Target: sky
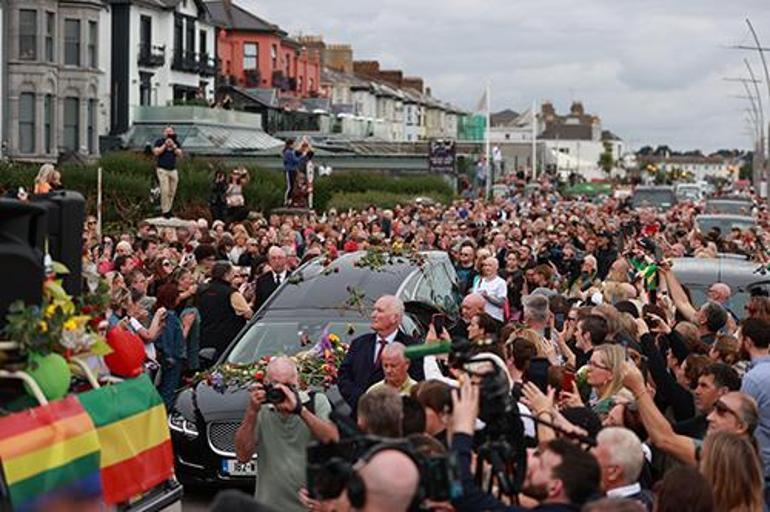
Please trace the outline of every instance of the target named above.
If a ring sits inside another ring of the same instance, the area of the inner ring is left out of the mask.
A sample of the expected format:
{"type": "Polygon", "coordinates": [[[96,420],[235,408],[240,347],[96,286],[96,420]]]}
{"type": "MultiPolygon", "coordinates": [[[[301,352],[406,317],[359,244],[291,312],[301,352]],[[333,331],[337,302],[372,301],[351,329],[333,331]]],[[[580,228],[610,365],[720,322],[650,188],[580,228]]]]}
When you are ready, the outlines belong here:
{"type": "MultiPolygon", "coordinates": [[[[322,35],[327,43],[351,43],[356,60],[380,60],[381,69],[402,69],[407,76],[421,76],[436,97],[472,111],[477,106],[487,80],[491,86],[492,112],[508,108],[521,112],[534,102],[552,101],[560,113],[566,111],[573,100],[583,101],[586,111],[601,116],[603,128],[612,130],[634,148],[665,143],[675,149],[751,148],[753,141],[746,119],[750,100],[731,97],[747,95],[741,84],[723,79],[749,76],[743,58],[747,58],[758,79],[764,77],[758,53],[729,49],[730,45],[754,44],[744,18],[749,17],[763,42],[770,48],[770,8],[761,0],[327,0],[233,0],[237,4],[294,34],[322,35]]],[[[770,121],[768,88],[764,81],[759,85],[766,116],[770,121]]]]}

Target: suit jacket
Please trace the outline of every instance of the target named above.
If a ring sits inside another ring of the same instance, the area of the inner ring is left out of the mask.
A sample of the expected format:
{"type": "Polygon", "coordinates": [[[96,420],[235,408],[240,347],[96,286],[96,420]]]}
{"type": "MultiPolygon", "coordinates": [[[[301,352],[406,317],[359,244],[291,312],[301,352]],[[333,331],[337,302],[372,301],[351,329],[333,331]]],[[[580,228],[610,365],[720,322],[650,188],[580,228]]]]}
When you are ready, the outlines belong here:
{"type": "MultiPolygon", "coordinates": [[[[351,341],[350,347],[338,371],[337,385],[341,394],[354,411],[360,396],[372,385],[384,379],[384,374],[381,366],[375,367],[375,348],[377,337],[377,333],[369,333],[360,336],[351,341]]],[[[410,361],[409,376],[418,381],[424,380],[423,358],[410,361]]],[[[398,330],[395,340],[407,346],[420,343],[415,339],[398,330]]]]}
{"type": "MultiPolygon", "coordinates": [[[[259,276],[256,281],[255,286],[254,311],[256,311],[270,296],[278,286],[275,282],[273,272],[268,272],[259,276]]],[[[287,272],[284,280],[288,278],[289,274],[287,272]]]]}

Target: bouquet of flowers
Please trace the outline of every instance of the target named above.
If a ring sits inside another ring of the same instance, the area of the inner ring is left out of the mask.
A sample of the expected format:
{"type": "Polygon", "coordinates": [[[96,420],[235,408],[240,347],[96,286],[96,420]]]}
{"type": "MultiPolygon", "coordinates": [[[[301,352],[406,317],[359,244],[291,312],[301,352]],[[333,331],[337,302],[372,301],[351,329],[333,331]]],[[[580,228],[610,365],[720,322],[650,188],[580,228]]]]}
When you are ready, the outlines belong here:
{"type": "MultiPolygon", "coordinates": [[[[313,388],[322,388],[326,389],[336,382],[338,369],[346,354],[349,347],[335,334],[324,331],[319,341],[309,350],[301,352],[290,358],[296,363],[302,389],[313,388]]],[[[199,383],[204,382],[217,392],[234,391],[247,388],[254,383],[263,381],[272,356],[265,356],[252,363],[246,364],[225,363],[196,374],[192,380],[193,387],[199,383]]]]}

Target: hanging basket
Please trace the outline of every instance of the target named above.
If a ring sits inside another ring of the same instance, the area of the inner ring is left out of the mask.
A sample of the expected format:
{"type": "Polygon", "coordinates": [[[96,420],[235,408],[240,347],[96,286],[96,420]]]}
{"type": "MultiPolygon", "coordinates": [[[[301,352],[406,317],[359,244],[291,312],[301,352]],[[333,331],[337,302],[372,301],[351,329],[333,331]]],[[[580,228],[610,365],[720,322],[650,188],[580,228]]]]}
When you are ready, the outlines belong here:
{"type": "MultiPolygon", "coordinates": [[[[66,360],[61,355],[54,353],[46,355],[42,355],[38,353],[30,353],[28,359],[28,365],[26,371],[36,382],[48,400],[56,400],[64,397],[68,392],[72,375],[66,360]]],[[[25,389],[28,394],[34,394],[25,383],[25,389]]]]}

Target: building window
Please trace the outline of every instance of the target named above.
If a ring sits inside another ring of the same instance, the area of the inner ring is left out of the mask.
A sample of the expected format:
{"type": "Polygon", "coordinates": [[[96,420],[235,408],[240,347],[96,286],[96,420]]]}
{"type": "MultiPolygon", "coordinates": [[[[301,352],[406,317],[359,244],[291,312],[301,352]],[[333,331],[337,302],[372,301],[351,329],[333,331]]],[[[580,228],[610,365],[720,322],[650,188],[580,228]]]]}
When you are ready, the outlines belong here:
{"type": "Polygon", "coordinates": [[[186,58],[191,60],[194,59],[195,45],[195,23],[193,18],[187,18],[186,25],[186,42],[185,51],[186,58]]]}
{"type": "Polygon", "coordinates": [[[96,140],[97,108],[97,100],[93,99],[89,99],[87,105],[87,136],[88,154],[96,154],[96,140]]]}
{"type": "Polygon", "coordinates": [[[50,154],[53,153],[53,110],[54,106],[53,99],[53,95],[47,94],[44,99],[44,141],[46,154],[50,154]]]}
{"type": "Polygon", "coordinates": [[[37,10],[21,9],[19,12],[19,59],[24,60],[37,60],[37,10]]]}
{"type": "Polygon", "coordinates": [[[87,49],[88,53],[88,63],[89,67],[94,69],[98,68],[98,53],[97,49],[98,45],[98,25],[96,21],[88,21],[88,45],[87,49]]]}
{"type": "Polygon", "coordinates": [[[80,66],[80,47],[81,43],[80,26],[80,20],[74,19],[65,19],[65,65],[80,66]]]}
{"type": "Polygon", "coordinates": [[[46,12],[46,22],[45,45],[45,60],[48,62],[55,62],[55,48],[54,44],[55,36],[55,13],[51,12],[46,12]]]}
{"type": "Polygon", "coordinates": [[[35,93],[21,93],[19,97],[19,152],[22,153],[30,154],[35,152],[35,134],[36,130],[35,101],[35,93]]]}
{"type": "Polygon", "coordinates": [[[140,106],[148,106],[152,104],[151,99],[151,82],[152,74],[150,73],[140,72],[140,82],[139,86],[140,98],[140,106]]]}
{"type": "Polygon", "coordinates": [[[258,69],[258,43],[244,43],[243,50],[243,69],[246,70],[258,69]]]}
{"type": "Polygon", "coordinates": [[[183,54],[183,48],[184,42],[183,37],[183,19],[177,15],[174,20],[174,54],[176,59],[180,60],[183,54]]]}
{"type": "Polygon", "coordinates": [[[207,41],[207,30],[199,30],[199,53],[202,58],[208,58],[207,41]]]}
{"type": "Polygon", "coordinates": [[[63,148],[67,151],[79,152],[79,123],[80,119],[79,104],[79,98],[75,97],[68,97],[64,99],[63,140],[63,148]]]}
{"type": "Polygon", "coordinates": [[[271,53],[272,69],[275,70],[278,66],[277,60],[278,58],[277,45],[273,44],[272,46],[271,44],[271,53]]]}

